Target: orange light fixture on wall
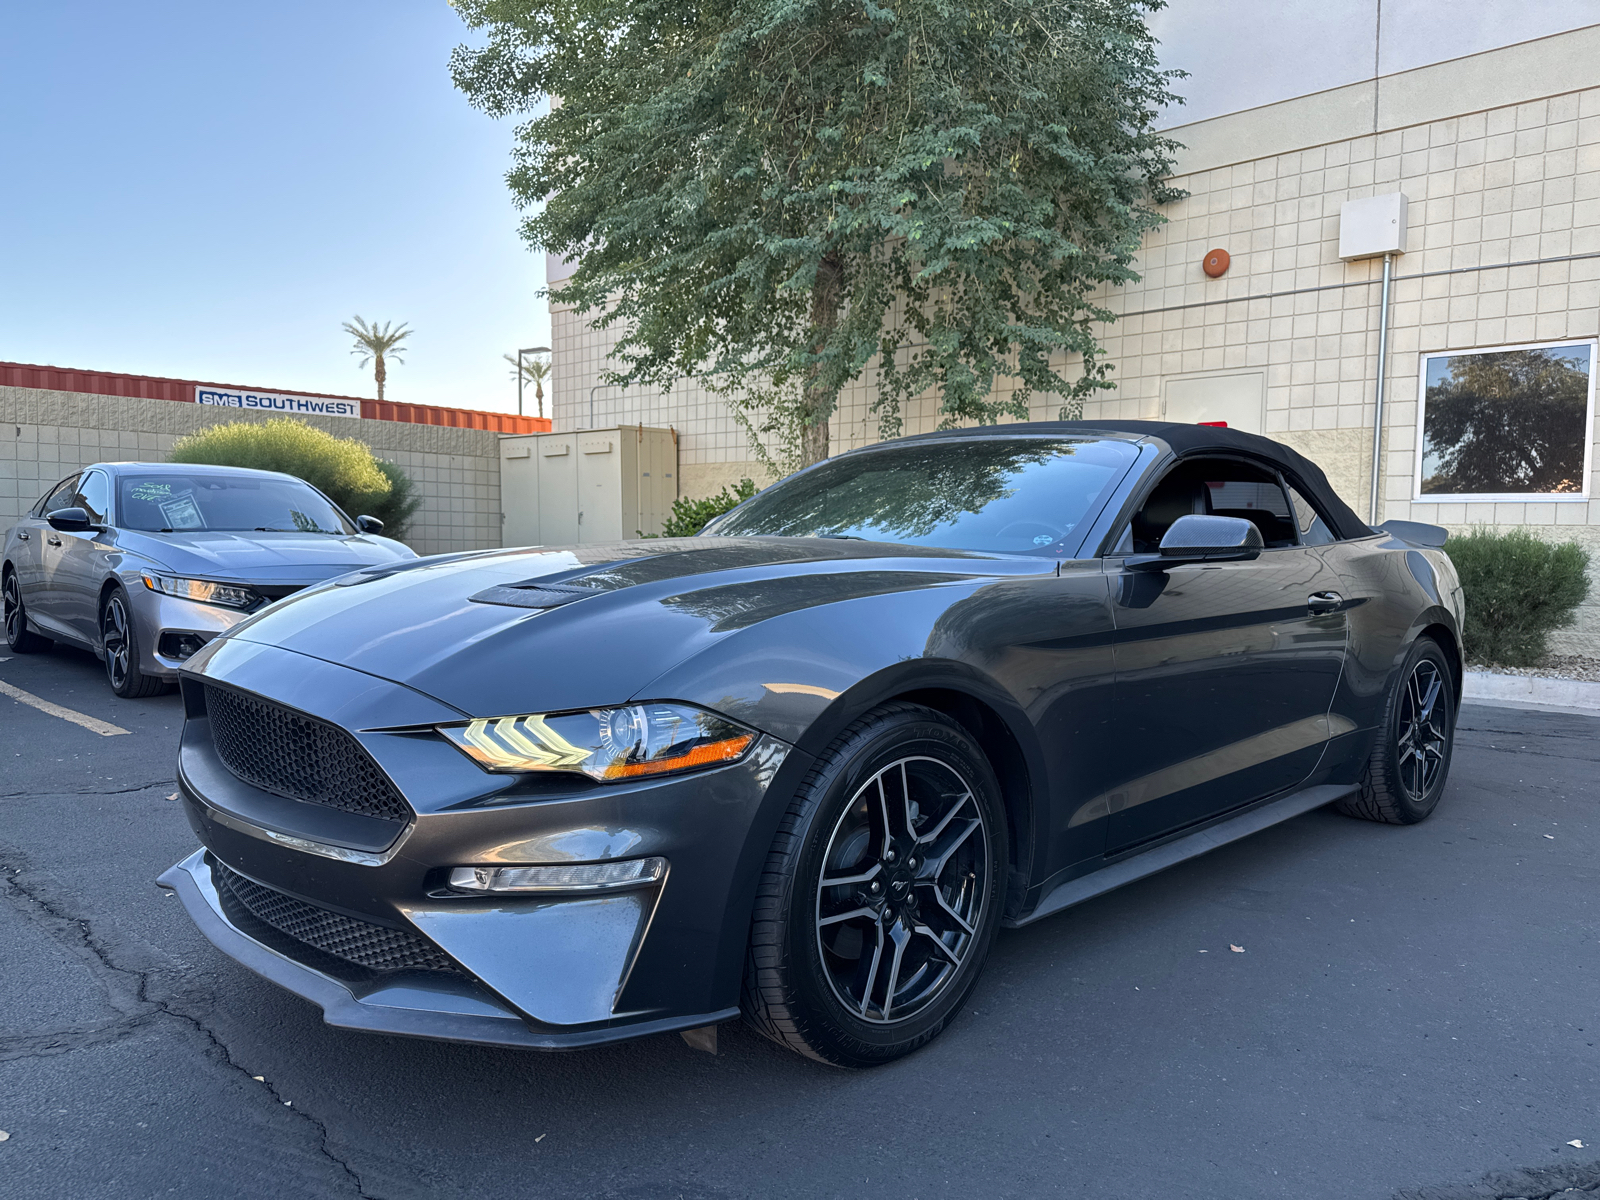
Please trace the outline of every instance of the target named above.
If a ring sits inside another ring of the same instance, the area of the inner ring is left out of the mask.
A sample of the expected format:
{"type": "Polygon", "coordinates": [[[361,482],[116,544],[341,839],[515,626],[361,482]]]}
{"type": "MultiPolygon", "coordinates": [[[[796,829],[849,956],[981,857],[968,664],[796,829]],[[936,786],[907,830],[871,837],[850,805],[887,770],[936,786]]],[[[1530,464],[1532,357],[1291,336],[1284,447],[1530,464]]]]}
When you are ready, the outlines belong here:
{"type": "Polygon", "coordinates": [[[1202,263],[1203,272],[1209,277],[1217,278],[1225,274],[1229,267],[1231,259],[1229,254],[1225,249],[1215,248],[1206,253],[1202,263]]]}

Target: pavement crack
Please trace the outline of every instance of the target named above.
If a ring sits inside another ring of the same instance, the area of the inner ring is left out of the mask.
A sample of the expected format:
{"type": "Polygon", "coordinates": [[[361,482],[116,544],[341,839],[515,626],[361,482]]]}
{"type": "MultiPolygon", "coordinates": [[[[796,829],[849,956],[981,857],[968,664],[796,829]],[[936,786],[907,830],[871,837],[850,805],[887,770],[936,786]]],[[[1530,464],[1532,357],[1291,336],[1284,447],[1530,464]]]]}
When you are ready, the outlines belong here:
{"type": "Polygon", "coordinates": [[[117,788],[96,788],[63,790],[44,792],[33,790],[23,790],[7,792],[0,792],[0,799],[46,796],[92,795],[97,796],[126,794],[165,788],[177,788],[173,781],[158,781],[117,788]]]}
{"type": "Polygon", "coordinates": [[[334,1149],[326,1124],[304,1108],[294,1106],[270,1082],[258,1081],[251,1070],[239,1062],[223,1039],[200,1018],[150,993],[155,968],[138,968],[117,963],[89,920],[73,914],[64,898],[26,876],[29,863],[17,849],[0,844],[0,896],[24,907],[56,938],[87,963],[121,1018],[96,1029],[0,1040],[0,1060],[34,1057],[117,1041],[150,1024],[156,1015],[165,1015],[190,1027],[206,1040],[209,1057],[264,1087],[273,1100],[314,1129],[319,1153],[343,1173],[361,1200],[380,1200],[366,1189],[360,1174],[334,1149]]]}

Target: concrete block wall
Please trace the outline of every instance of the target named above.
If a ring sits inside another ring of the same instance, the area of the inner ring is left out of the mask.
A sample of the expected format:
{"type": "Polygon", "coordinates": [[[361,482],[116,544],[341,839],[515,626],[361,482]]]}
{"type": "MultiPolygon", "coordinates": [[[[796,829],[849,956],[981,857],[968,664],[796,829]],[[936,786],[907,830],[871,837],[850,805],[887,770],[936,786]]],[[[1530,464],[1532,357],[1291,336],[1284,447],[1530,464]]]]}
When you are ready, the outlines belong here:
{"type": "MultiPolygon", "coordinates": [[[[174,442],[183,435],[230,421],[268,419],[265,414],[165,400],[115,397],[29,388],[0,387],[0,529],[6,528],[54,483],[75,470],[96,461],[164,461],[174,442]]],[[[497,433],[386,421],[307,416],[305,421],[340,436],[355,437],[369,445],[377,456],[397,463],[415,482],[424,503],[411,524],[406,541],[420,554],[499,547],[502,525],[497,433]]]]}

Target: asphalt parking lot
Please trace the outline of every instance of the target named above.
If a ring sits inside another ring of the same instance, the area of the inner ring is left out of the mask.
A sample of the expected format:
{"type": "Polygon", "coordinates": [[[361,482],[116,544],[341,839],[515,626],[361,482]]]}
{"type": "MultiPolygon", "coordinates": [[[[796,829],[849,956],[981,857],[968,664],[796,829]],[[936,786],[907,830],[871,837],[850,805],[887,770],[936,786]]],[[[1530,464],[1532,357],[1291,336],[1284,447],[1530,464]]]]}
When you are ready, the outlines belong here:
{"type": "Polygon", "coordinates": [[[0,1131],[0,1197],[328,1197],[585,1196],[638,1198],[940,1196],[1185,1197],[1546,1197],[1568,1186],[1600,1185],[1600,809],[1600,720],[1581,716],[1476,707],[1465,710],[1450,790],[1433,820],[1405,830],[1315,812],[1001,940],[972,1005],[934,1046],[869,1074],[820,1068],[727,1025],[715,1058],[671,1036],[560,1057],[376,1037],[330,1030],[313,1007],[251,975],[211,948],[153,878],[194,847],[172,786],[178,698],[116,701],[89,655],[60,651],[0,660],[0,683],[130,732],[107,735],[0,695],[0,1131]]]}

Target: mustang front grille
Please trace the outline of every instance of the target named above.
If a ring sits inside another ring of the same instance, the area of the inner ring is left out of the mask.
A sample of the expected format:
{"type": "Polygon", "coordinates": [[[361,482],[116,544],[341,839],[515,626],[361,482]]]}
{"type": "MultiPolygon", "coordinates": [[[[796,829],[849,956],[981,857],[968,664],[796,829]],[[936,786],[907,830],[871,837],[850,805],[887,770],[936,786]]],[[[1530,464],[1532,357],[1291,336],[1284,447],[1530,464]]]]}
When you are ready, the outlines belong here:
{"type": "Polygon", "coordinates": [[[341,728],[289,708],[228,689],[206,685],[206,706],[215,747],[224,765],[243,781],[280,795],[370,817],[401,821],[409,820],[412,812],[402,796],[354,737],[341,728]]]}
{"type": "Polygon", "coordinates": [[[225,891],[256,919],[299,942],[341,960],[376,971],[415,970],[459,972],[449,958],[432,943],[417,934],[381,926],[329,911],[252,881],[213,859],[212,870],[220,891],[225,891]]]}

